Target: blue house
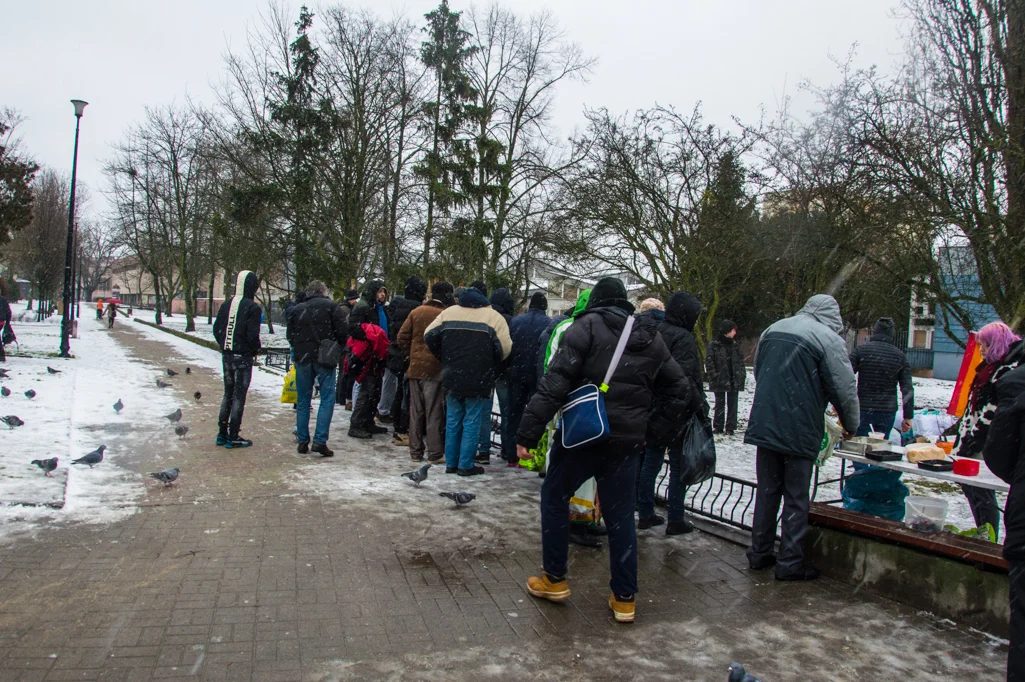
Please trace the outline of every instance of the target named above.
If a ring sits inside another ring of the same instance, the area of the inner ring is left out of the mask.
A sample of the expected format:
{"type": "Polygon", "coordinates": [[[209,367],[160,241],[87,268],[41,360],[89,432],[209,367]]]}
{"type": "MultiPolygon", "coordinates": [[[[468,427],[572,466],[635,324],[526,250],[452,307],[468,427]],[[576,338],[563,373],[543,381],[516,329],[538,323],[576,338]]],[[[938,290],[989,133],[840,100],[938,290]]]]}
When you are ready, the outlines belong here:
{"type": "MultiPolygon", "coordinates": [[[[941,306],[935,306],[935,330],[933,336],[933,376],[938,379],[955,380],[958,375],[964,354],[963,347],[967,340],[969,331],[978,329],[988,323],[1000,319],[992,305],[962,302],[961,306],[968,312],[971,324],[967,330],[959,321],[949,316],[941,306]],[[948,321],[950,329],[949,334],[945,328],[948,321]]],[[[938,253],[944,286],[951,293],[960,296],[981,297],[982,290],[970,247],[966,246],[942,247],[938,253]]]]}

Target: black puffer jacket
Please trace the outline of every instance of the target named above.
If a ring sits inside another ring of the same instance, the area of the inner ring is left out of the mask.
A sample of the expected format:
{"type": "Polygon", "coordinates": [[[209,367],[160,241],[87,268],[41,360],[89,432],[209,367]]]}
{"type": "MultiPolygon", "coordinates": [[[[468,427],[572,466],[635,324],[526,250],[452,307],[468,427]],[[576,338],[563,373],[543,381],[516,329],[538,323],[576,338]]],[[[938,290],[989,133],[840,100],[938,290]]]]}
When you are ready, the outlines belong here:
{"type": "Polygon", "coordinates": [[[386,367],[397,374],[405,371],[408,364],[408,360],[395,343],[401,328],[410,312],[421,305],[426,295],[427,287],[421,278],[413,276],[406,280],[404,291],[404,297],[395,296],[389,305],[390,319],[389,336],[391,343],[386,367]]]}
{"type": "MultiPolygon", "coordinates": [[[[502,316],[508,326],[511,322],[513,318],[515,307],[514,301],[508,288],[501,287],[494,290],[490,299],[491,308],[502,316]]],[[[511,376],[512,372],[511,365],[511,353],[509,358],[502,361],[499,371],[498,379],[503,380],[508,380],[511,376]]]]}
{"type": "Polygon", "coordinates": [[[1011,486],[1006,502],[1004,513],[1005,523],[1004,557],[1009,561],[1025,562],[1025,365],[1006,373],[1002,380],[1003,389],[984,447],[984,458],[992,472],[1011,486]]]}
{"type": "Polygon", "coordinates": [[[347,339],[347,328],[345,312],[342,307],[326,296],[314,294],[307,296],[305,301],[293,307],[287,319],[286,336],[293,349],[296,363],[316,362],[320,341],[333,338],[340,344],[344,345],[347,339]]]}
{"type": "MultiPolygon", "coordinates": [[[[366,336],[361,327],[362,323],[370,323],[381,327],[378,309],[377,296],[381,289],[385,289],[384,282],[376,279],[368,281],[361,298],[348,316],[348,334],[355,339],[363,341],[367,340],[366,336]]],[[[388,325],[389,339],[391,334],[392,324],[389,308],[385,304],[383,308],[388,325]]]]}
{"type": "Polygon", "coordinates": [[[690,383],[691,409],[707,415],[708,409],[703,387],[703,379],[699,349],[693,334],[693,329],[702,308],[697,298],[685,291],[678,291],[671,296],[665,312],[665,320],[659,324],[658,329],[673,358],[680,367],[690,383]]]}
{"type": "Polygon", "coordinates": [[[914,415],[914,390],[910,366],[904,353],[894,345],[892,333],[881,332],[872,336],[870,341],[857,347],[851,354],[850,359],[853,370],[858,376],[858,395],[861,412],[884,412],[892,414],[897,412],[897,401],[896,390],[899,383],[902,397],[904,419],[912,419],[914,415]]]}
{"type": "Polygon", "coordinates": [[[709,389],[714,392],[739,392],[744,390],[746,379],[746,371],[743,354],[736,339],[725,336],[735,328],[732,322],[724,321],[720,326],[719,334],[710,342],[706,350],[705,371],[709,389]]]}
{"type": "MultiPolygon", "coordinates": [[[[639,450],[646,441],[654,394],[663,397],[667,421],[682,423],[689,415],[690,387],[680,367],[675,363],[652,319],[636,320],[620,364],[613,375],[605,400],[611,433],[609,444],[629,450],[639,450]]],[[[536,446],[551,419],[562,406],[571,391],[587,383],[599,384],[603,381],[628,314],[620,308],[599,307],[584,310],[562,335],[558,352],[552,359],[533,396],[526,407],[517,434],[517,443],[528,448],[536,446]]]]}
{"type": "Polygon", "coordinates": [[[253,355],[261,348],[260,331],[262,316],[262,308],[255,302],[254,297],[259,285],[259,278],[252,271],[243,270],[238,273],[236,284],[235,295],[223,303],[219,309],[213,328],[213,334],[222,352],[246,355],[253,355]]]}

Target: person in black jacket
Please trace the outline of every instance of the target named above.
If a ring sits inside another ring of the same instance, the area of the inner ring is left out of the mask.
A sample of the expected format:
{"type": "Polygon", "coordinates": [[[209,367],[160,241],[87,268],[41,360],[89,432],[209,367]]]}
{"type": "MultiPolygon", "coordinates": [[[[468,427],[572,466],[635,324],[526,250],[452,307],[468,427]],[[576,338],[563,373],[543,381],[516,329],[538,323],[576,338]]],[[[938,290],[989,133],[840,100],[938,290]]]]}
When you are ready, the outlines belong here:
{"type": "Polygon", "coordinates": [[[509,325],[513,348],[510,358],[511,397],[510,428],[514,433],[518,430],[524,409],[537,387],[536,360],[540,344],[540,336],[549,323],[549,319],[546,314],[547,300],[543,293],[537,291],[531,296],[528,311],[513,318],[509,325]]]}
{"type": "Polygon", "coordinates": [[[260,283],[258,277],[250,271],[244,270],[237,275],[235,295],[220,306],[213,328],[213,334],[222,352],[224,391],[218,421],[218,432],[216,443],[227,448],[249,447],[253,441],[240,437],[240,430],[255,354],[261,348],[260,333],[262,309],[253,299],[260,283]]]}
{"type": "MultiPolygon", "coordinates": [[[[350,436],[364,439],[370,435],[387,433],[387,428],[375,425],[375,413],[380,397],[381,379],[384,373],[384,364],[372,359],[363,381],[355,390],[356,396],[354,408],[350,423],[350,436]]],[[[367,323],[379,326],[390,337],[392,324],[390,312],[386,304],[388,299],[388,291],[381,279],[368,281],[361,299],[349,315],[348,330],[349,337],[365,342],[367,339],[361,325],[367,323]]]]}
{"type": "MultiPolygon", "coordinates": [[[[344,405],[345,410],[352,412],[353,407],[353,386],[354,382],[353,377],[341,372],[337,383],[338,389],[336,399],[336,403],[344,405]]],[[[349,289],[345,291],[344,300],[338,304],[347,322],[351,312],[358,302],[360,297],[359,292],[355,289],[349,289]]]]}
{"type": "Polygon", "coordinates": [[[1010,485],[1004,511],[1005,533],[1003,554],[1009,565],[1010,629],[1007,676],[1008,682],[1025,682],[1025,364],[1006,373],[1001,381],[1004,389],[999,397],[994,417],[986,438],[983,452],[986,463],[994,474],[1010,485]]]}
{"type": "MultiPolygon", "coordinates": [[[[692,532],[693,526],[683,517],[686,489],[678,479],[682,467],[683,447],[682,432],[671,436],[668,440],[652,440],[645,450],[638,482],[637,504],[638,512],[638,528],[643,530],[664,524],[666,519],[654,512],[654,498],[657,475],[661,472],[668,450],[669,468],[667,503],[669,521],[666,531],[667,536],[692,532]]],[[[691,398],[690,410],[707,417],[708,409],[703,388],[698,349],[692,331],[702,308],[697,298],[684,291],[678,291],[671,296],[658,330],[675,362],[681,369],[688,385],[688,394],[691,398]]],[[[653,315],[656,320],[661,312],[656,308],[642,315],[653,315]]]]}
{"type": "Polygon", "coordinates": [[[6,358],[2,336],[6,325],[10,323],[12,315],[11,314],[10,306],[6,298],[0,295],[0,362],[5,362],[6,358]]]}
{"type": "MultiPolygon", "coordinates": [[[[594,445],[585,444],[571,449],[562,446],[561,433],[556,432],[541,496],[543,576],[529,578],[526,588],[533,596],[561,602],[571,595],[568,584],[569,500],[574,491],[588,479],[595,476],[608,533],[612,593],[609,603],[618,622],[634,621],[634,596],[637,592],[637,542],[634,518],[636,467],[646,439],[656,437],[649,433],[649,419],[654,395],[661,395],[668,422],[682,423],[688,415],[691,399],[689,383],[673,359],[652,318],[636,320],[624,353],[604,395],[610,431],[609,438],[594,445]]],[[[588,308],[566,328],[557,351],[524,412],[517,435],[517,455],[528,460],[553,416],[562,408],[569,393],[587,383],[601,385],[632,308],[622,281],[608,276],[598,281],[591,293],[588,308]]]]}
{"type": "Polygon", "coordinates": [[[395,343],[400,329],[411,311],[420,306],[423,302],[427,292],[427,286],[420,277],[412,276],[405,281],[403,297],[395,296],[389,305],[391,318],[389,330],[390,344],[382,390],[382,397],[377,409],[384,423],[390,421],[394,424],[393,444],[397,446],[408,447],[409,409],[409,396],[405,373],[408,361],[395,343]]]}
{"type": "Polygon", "coordinates": [[[328,297],[326,285],[322,281],[314,280],[307,287],[305,300],[294,306],[287,320],[286,336],[293,349],[295,360],[297,400],[296,417],[298,452],[305,455],[309,450],[329,458],[335,453],[326,445],[335,404],[336,366],[320,364],[318,360],[319,349],[323,341],[332,339],[343,347],[346,340],[346,321],[344,312],[338,304],[328,297]],[[312,396],[315,379],[320,391],[320,400],[315,431],[311,447],[309,428],[312,396]]]}
{"type": "Polygon", "coordinates": [[[874,327],[874,333],[869,341],[857,347],[851,354],[850,359],[853,371],[858,375],[858,394],[861,418],[857,435],[865,436],[874,430],[888,435],[895,424],[895,415],[897,411],[897,401],[896,390],[899,384],[902,397],[902,414],[901,431],[906,432],[910,430],[914,413],[914,389],[910,367],[904,352],[894,346],[894,321],[890,318],[879,318],[874,327]]]}
{"type": "Polygon", "coordinates": [[[737,329],[736,323],[725,319],[719,326],[719,333],[709,344],[706,350],[705,369],[709,390],[714,393],[715,401],[713,427],[714,433],[731,435],[736,431],[738,420],[738,404],[739,392],[744,390],[746,379],[746,368],[740,346],[735,340],[737,329]]]}
{"type": "MultiPolygon", "coordinates": [[[[516,430],[512,422],[512,376],[510,363],[506,361],[502,366],[495,385],[495,393],[499,403],[501,450],[502,457],[506,462],[508,467],[518,467],[518,460],[516,456],[515,439],[516,430]]],[[[492,294],[490,301],[492,309],[499,313],[508,325],[512,322],[514,310],[514,301],[508,288],[496,288],[492,294]]]]}

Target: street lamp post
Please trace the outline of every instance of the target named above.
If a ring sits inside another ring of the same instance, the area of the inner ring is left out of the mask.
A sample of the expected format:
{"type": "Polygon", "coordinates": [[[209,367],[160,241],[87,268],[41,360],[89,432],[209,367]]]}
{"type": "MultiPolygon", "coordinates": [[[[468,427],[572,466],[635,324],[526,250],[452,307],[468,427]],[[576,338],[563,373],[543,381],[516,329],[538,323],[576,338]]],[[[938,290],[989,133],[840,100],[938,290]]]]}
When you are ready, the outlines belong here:
{"type": "Polygon", "coordinates": [[[70,357],[70,342],[69,338],[71,329],[70,308],[72,301],[72,264],[74,245],[75,197],[76,188],[77,158],[80,120],[88,103],[81,100],[71,100],[75,110],[76,124],[73,162],[70,195],[64,279],[62,295],[63,310],[60,353],[60,357],[70,357]]]}

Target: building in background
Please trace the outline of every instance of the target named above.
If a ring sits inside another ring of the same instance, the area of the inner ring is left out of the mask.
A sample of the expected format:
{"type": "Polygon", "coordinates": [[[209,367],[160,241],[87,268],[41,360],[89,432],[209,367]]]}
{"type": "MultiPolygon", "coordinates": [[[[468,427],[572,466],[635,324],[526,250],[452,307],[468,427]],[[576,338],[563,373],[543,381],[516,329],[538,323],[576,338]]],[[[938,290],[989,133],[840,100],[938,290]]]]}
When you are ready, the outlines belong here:
{"type": "Polygon", "coordinates": [[[530,266],[526,296],[535,291],[544,291],[548,301],[548,315],[570,314],[581,291],[593,287],[601,277],[612,276],[621,279],[626,286],[629,299],[636,307],[648,294],[648,289],[638,278],[628,273],[616,272],[597,273],[593,276],[584,276],[551,264],[536,262],[530,266]]]}

